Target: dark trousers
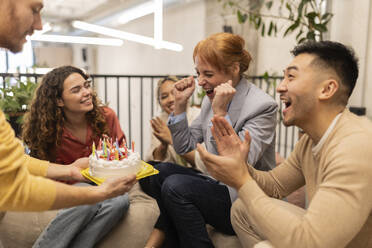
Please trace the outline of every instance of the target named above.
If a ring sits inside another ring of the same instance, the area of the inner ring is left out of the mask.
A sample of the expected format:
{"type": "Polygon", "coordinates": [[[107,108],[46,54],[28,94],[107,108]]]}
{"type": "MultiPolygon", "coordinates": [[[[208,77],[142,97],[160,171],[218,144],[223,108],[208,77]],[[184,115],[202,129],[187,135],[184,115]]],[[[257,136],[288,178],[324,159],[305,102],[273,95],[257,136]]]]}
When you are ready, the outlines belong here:
{"type": "Polygon", "coordinates": [[[231,201],[227,187],[193,169],[187,168],[171,163],[158,163],[150,162],[161,173],[140,180],[139,182],[144,192],[156,199],[160,210],[160,215],[154,227],[165,232],[166,238],[165,247],[195,247],[199,248],[206,247],[214,247],[208,235],[206,228],[206,224],[211,225],[220,232],[231,235],[235,234],[231,224],[230,217],[231,201]]]}

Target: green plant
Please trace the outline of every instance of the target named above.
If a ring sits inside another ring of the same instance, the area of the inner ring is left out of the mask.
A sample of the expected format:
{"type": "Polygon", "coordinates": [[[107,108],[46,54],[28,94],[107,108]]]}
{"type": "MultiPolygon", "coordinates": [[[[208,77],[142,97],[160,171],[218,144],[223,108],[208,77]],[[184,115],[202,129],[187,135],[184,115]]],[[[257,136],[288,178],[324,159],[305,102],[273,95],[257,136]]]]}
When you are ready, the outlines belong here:
{"type": "Polygon", "coordinates": [[[276,35],[278,32],[278,20],[285,20],[287,22],[283,36],[284,37],[293,32],[297,31],[296,38],[297,42],[300,43],[306,40],[323,40],[323,33],[328,30],[327,25],[334,15],[323,10],[322,6],[324,6],[326,0],[280,0],[278,14],[271,14],[274,1],[272,0],[217,0],[223,4],[224,8],[231,8],[233,12],[237,15],[238,22],[242,24],[248,21],[252,24],[256,30],[260,30],[262,36],[268,35],[269,36],[276,35]]]}
{"type": "Polygon", "coordinates": [[[13,116],[19,116],[17,120],[18,123],[21,123],[23,114],[27,111],[28,106],[32,99],[35,90],[37,86],[36,83],[29,80],[24,81],[18,80],[15,85],[11,85],[9,78],[5,83],[5,87],[0,89],[0,109],[2,109],[6,115],[8,120],[13,116]]]}

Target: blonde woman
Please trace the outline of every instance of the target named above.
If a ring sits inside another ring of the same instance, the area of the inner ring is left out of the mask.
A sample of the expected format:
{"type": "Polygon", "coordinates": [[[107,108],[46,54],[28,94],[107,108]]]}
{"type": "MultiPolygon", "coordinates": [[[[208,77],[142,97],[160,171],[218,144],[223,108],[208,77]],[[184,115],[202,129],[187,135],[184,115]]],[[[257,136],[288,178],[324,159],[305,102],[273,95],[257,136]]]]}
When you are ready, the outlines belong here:
{"type": "MultiPolygon", "coordinates": [[[[166,123],[170,114],[173,112],[175,100],[173,91],[175,83],[181,79],[174,76],[168,76],[159,80],[157,86],[157,99],[161,109],[161,113],[150,121],[152,129],[152,134],[151,145],[145,158],[146,161],[159,161],[176,163],[177,164],[188,167],[194,167],[194,150],[181,156],[177,154],[173,147],[173,143],[170,131],[166,123]]],[[[187,119],[191,122],[199,115],[200,109],[196,107],[188,107],[186,112],[187,114],[187,119]]]]}

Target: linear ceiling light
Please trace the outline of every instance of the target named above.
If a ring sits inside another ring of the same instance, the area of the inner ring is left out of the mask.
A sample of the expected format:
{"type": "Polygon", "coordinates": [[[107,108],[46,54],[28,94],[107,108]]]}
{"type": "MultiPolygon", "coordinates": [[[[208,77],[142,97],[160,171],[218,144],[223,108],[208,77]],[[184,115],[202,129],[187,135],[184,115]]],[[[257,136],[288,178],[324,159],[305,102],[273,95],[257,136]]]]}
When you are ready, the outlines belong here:
{"type": "Polygon", "coordinates": [[[69,43],[88,44],[95,45],[116,46],[122,46],[123,44],[123,40],[119,39],[103,38],[87,37],[75,36],[53,35],[39,35],[35,34],[30,37],[31,40],[36,41],[52,42],[69,43]]]}
{"type": "MultiPolygon", "coordinates": [[[[84,30],[113,37],[117,38],[136,42],[152,46],[156,47],[157,43],[154,38],[149,37],[135,34],[118,30],[88,23],[79,21],[73,21],[72,24],[75,28],[84,30]]],[[[181,51],[183,50],[183,46],[179,44],[161,40],[159,43],[160,48],[162,48],[180,52],[181,51]]]]}
{"type": "Polygon", "coordinates": [[[160,49],[161,47],[161,43],[163,39],[163,0],[154,0],[154,34],[155,44],[155,48],[160,49]]]}
{"type": "Polygon", "coordinates": [[[118,24],[125,24],[131,21],[136,19],[153,13],[155,8],[154,3],[153,1],[149,1],[142,4],[136,6],[127,10],[123,11],[117,21],[118,24]]]}

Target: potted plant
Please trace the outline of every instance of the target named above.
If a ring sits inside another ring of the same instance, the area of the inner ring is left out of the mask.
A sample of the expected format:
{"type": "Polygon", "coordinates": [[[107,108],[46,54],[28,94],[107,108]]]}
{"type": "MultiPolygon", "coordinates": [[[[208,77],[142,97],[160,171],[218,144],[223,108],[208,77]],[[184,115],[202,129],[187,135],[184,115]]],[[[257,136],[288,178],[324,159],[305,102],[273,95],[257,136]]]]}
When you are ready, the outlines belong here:
{"type": "Polygon", "coordinates": [[[5,83],[5,87],[0,89],[0,108],[5,114],[8,121],[9,121],[17,136],[21,135],[21,128],[23,115],[24,115],[32,99],[35,90],[38,85],[34,82],[33,82],[28,79],[25,81],[17,80],[17,84],[11,85],[9,78],[5,83]]]}

